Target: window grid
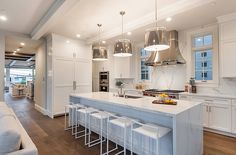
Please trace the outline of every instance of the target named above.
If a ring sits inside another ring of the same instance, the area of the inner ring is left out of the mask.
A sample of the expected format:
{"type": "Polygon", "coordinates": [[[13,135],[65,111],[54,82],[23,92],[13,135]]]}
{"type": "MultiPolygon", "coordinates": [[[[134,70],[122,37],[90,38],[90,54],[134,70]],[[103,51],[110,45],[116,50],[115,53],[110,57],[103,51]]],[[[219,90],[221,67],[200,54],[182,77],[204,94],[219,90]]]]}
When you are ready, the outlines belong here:
{"type": "Polygon", "coordinates": [[[205,82],[208,81],[213,80],[212,60],[213,42],[213,38],[212,34],[204,34],[206,35],[199,36],[195,36],[193,39],[193,45],[192,50],[194,51],[195,63],[195,78],[197,81],[201,81],[205,82]]]}
{"type": "Polygon", "coordinates": [[[150,80],[150,76],[148,75],[150,75],[150,71],[149,67],[145,65],[146,58],[148,57],[149,53],[150,52],[143,50],[145,49],[141,49],[140,55],[141,67],[140,65],[141,69],[141,78],[140,76],[141,80],[150,80]]]}

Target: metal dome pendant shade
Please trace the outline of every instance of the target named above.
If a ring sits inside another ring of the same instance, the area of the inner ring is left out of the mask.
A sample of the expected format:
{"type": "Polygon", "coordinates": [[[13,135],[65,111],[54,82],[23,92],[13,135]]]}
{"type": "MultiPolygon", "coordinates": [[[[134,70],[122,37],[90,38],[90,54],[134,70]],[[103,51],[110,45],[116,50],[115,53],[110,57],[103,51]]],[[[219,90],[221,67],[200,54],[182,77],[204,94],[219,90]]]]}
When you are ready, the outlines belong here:
{"type": "Polygon", "coordinates": [[[169,48],[170,48],[167,37],[167,32],[165,27],[158,27],[157,24],[158,19],[157,18],[157,0],[155,0],[155,13],[156,27],[146,30],[145,35],[145,41],[144,50],[149,51],[160,51],[165,50],[169,48]]]}
{"type": "Polygon", "coordinates": [[[93,54],[93,60],[96,61],[103,61],[108,60],[108,55],[106,47],[101,46],[100,33],[100,29],[102,25],[101,24],[97,24],[99,28],[99,42],[97,44],[93,44],[92,46],[93,54]]]}
{"type": "Polygon", "coordinates": [[[117,57],[127,57],[132,56],[132,48],[131,41],[128,39],[124,39],[123,26],[123,17],[125,13],[124,11],[121,11],[120,14],[122,17],[122,39],[120,39],[115,42],[114,49],[114,53],[113,55],[117,57]]]}

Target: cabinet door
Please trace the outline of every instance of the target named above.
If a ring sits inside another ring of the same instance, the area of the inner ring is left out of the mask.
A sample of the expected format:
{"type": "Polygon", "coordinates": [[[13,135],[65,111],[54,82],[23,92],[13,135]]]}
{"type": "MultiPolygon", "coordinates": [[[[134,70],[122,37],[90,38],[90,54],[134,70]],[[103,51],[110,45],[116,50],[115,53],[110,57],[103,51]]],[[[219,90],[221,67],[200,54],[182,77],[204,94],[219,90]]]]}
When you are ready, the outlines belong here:
{"type": "Polygon", "coordinates": [[[221,103],[217,103],[215,102],[209,106],[209,128],[210,128],[222,131],[231,132],[231,107],[230,103],[223,104],[221,103]]]}
{"type": "Polygon", "coordinates": [[[91,92],[92,90],[92,62],[89,60],[81,59],[77,59],[75,62],[75,74],[76,88],[75,93],[82,93],[91,92]]]}
{"type": "Polygon", "coordinates": [[[62,59],[57,58],[55,59],[54,60],[53,68],[54,72],[53,79],[54,83],[53,92],[53,115],[63,114],[64,112],[64,106],[69,103],[69,95],[74,92],[73,91],[74,72],[74,63],[72,59],[62,59]]]}
{"type": "Polygon", "coordinates": [[[53,38],[52,43],[53,48],[52,50],[53,52],[53,56],[59,58],[74,58],[75,56],[76,49],[75,42],[72,40],[68,40],[68,38],[54,34],[53,33],[53,38]]]}
{"type": "Polygon", "coordinates": [[[208,104],[205,104],[204,102],[203,106],[202,110],[203,109],[202,113],[203,111],[203,126],[205,127],[209,127],[209,117],[208,108],[208,104]]]}
{"type": "Polygon", "coordinates": [[[232,112],[232,133],[236,134],[236,100],[233,101],[232,112]]]}
{"type": "Polygon", "coordinates": [[[118,57],[114,59],[115,76],[115,78],[130,78],[130,57],[123,57],[125,58],[121,57],[121,58],[118,57]]]}
{"type": "Polygon", "coordinates": [[[205,127],[209,127],[209,115],[208,108],[209,110],[208,106],[209,106],[207,101],[208,101],[206,98],[202,97],[192,97],[192,101],[196,101],[204,103],[202,104],[203,108],[201,109],[203,109],[202,113],[203,117],[203,126],[205,127]]]}
{"type": "Polygon", "coordinates": [[[236,50],[236,40],[234,41],[226,42],[222,42],[221,57],[221,67],[222,77],[236,77],[236,70],[234,69],[234,65],[232,64],[235,64],[236,50]]]}

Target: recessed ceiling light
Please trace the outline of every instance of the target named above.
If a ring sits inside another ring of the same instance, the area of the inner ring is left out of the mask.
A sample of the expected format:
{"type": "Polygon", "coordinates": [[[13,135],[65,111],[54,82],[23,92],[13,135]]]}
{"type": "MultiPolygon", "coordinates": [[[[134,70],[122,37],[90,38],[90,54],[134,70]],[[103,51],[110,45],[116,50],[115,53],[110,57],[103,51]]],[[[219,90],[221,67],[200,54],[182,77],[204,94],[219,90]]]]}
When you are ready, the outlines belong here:
{"type": "Polygon", "coordinates": [[[131,35],[132,33],[131,32],[127,32],[127,35],[131,35]]]}
{"type": "Polygon", "coordinates": [[[23,46],[26,44],[22,42],[21,41],[20,45],[23,46]]]}
{"type": "Polygon", "coordinates": [[[67,39],[66,43],[70,43],[69,39],[68,41],[67,39]]]}
{"type": "Polygon", "coordinates": [[[167,23],[168,22],[172,21],[172,19],[173,18],[169,17],[167,18],[166,19],[167,23]]]}
{"type": "Polygon", "coordinates": [[[16,53],[18,51],[15,50],[12,52],[16,53]]]}
{"type": "Polygon", "coordinates": [[[103,44],[107,43],[105,42],[107,41],[102,41],[103,44]]]}
{"type": "Polygon", "coordinates": [[[6,21],[7,19],[8,18],[4,15],[0,15],[0,19],[3,21],[6,21]]]}
{"type": "Polygon", "coordinates": [[[13,53],[13,55],[16,55],[16,53],[13,53]]]}
{"type": "Polygon", "coordinates": [[[16,48],[16,51],[20,51],[19,47],[17,50],[16,48]]]}
{"type": "Polygon", "coordinates": [[[80,34],[76,34],[76,37],[79,38],[82,36],[80,34]]]}

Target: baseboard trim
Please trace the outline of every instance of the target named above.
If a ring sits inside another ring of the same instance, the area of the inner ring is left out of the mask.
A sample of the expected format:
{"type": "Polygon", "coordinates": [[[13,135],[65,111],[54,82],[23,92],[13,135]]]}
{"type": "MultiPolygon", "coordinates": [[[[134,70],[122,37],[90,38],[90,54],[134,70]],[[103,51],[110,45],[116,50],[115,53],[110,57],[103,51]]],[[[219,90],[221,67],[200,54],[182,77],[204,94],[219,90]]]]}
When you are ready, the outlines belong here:
{"type": "Polygon", "coordinates": [[[35,105],[35,109],[40,112],[44,115],[48,115],[48,111],[42,107],[36,104],[35,105]]]}
{"type": "Polygon", "coordinates": [[[227,136],[236,138],[236,134],[226,132],[212,129],[204,127],[204,131],[212,132],[215,133],[227,136]]]}

